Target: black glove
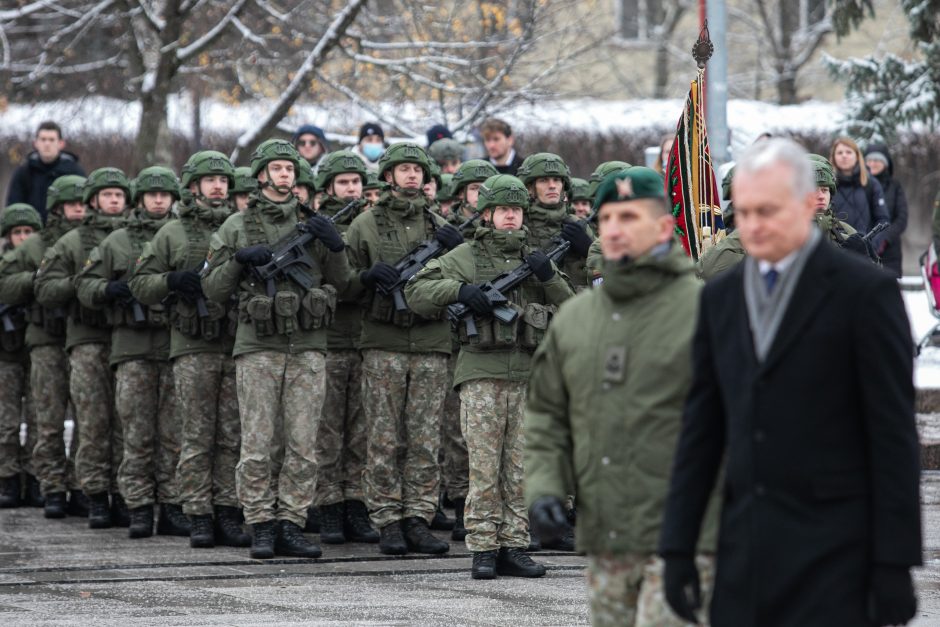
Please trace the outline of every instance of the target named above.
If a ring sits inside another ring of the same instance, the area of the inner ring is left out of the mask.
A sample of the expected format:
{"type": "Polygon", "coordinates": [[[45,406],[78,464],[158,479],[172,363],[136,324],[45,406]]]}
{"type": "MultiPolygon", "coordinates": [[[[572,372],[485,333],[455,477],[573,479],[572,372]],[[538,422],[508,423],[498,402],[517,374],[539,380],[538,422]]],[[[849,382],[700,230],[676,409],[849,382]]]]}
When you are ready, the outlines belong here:
{"type": "Polygon", "coordinates": [[[476,314],[481,315],[486,315],[492,313],[493,308],[492,304],[483,291],[479,286],[472,284],[466,284],[459,287],[458,298],[458,302],[465,304],[476,314]]]}
{"type": "Polygon", "coordinates": [[[664,556],[665,565],[664,572],[664,595],[669,605],[676,614],[684,620],[695,624],[699,622],[695,612],[702,606],[699,576],[693,557],[684,555],[664,556]]]}
{"type": "Polygon", "coordinates": [[[110,300],[125,299],[132,298],[132,294],[126,282],[119,280],[109,281],[105,289],[105,294],[110,300]]]}
{"type": "Polygon", "coordinates": [[[587,256],[593,241],[586,231],[584,227],[575,222],[567,222],[562,225],[561,234],[563,239],[571,243],[569,251],[579,258],[583,258],[587,256]]]}
{"type": "Polygon", "coordinates": [[[449,224],[445,224],[437,228],[434,233],[435,239],[443,246],[447,249],[450,250],[458,246],[463,243],[464,239],[460,232],[456,228],[449,224]]]}
{"type": "Polygon", "coordinates": [[[914,617],[917,607],[917,602],[909,568],[901,566],[882,566],[876,565],[873,569],[871,579],[871,617],[875,625],[879,626],[894,625],[904,625],[914,617]]]}
{"type": "Polygon", "coordinates": [[[568,517],[563,503],[559,498],[552,496],[542,496],[535,500],[529,510],[530,525],[541,542],[545,544],[551,544],[560,541],[569,529],[568,517]]]}
{"type": "Polygon", "coordinates": [[[247,247],[238,250],[235,254],[235,261],[243,265],[259,266],[269,262],[272,258],[273,254],[272,250],[266,245],[257,245],[253,246],[247,247]]]}
{"type": "Polygon", "coordinates": [[[384,262],[376,262],[371,268],[360,273],[360,279],[364,286],[368,288],[373,289],[378,285],[385,287],[393,286],[399,279],[399,275],[393,266],[384,262]]]}
{"type": "Polygon", "coordinates": [[[198,273],[194,271],[172,271],[167,274],[167,285],[170,290],[188,296],[198,296],[202,295],[202,290],[200,277],[198,273]]]}
{"type": "Polygon", "coordinates": [[[327,247],[332,252],[342,252],[345,248],[345,244],[342,237],[336,229],[331,221],[321,215],[316,214],[309,218],[306,222],[309,231],[327,247]]]}
{"type": "Polygon", "coordinates": [[[526,261],[532,270],[533,274],[539,281],[544,282],[551,280],[555,273],[551,261],[544,252],[536,250],[526,257],[526,261]]]}

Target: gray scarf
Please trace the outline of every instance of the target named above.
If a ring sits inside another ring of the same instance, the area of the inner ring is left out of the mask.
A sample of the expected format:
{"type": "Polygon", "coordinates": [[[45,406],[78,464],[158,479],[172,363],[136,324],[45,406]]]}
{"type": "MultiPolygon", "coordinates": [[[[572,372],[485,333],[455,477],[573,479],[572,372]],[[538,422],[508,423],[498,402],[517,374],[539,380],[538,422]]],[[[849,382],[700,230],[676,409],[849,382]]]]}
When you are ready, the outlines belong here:
{"type": "Polygon", "coordinates": [[[755,352],[759,362],[763,363],[769,352],[807,260],[820,240],[819,229],[811,228],[809,237],[802,247],[797,251],[794,260],[786,270],[780,273],[772,292],[768,294],[765,279],[760,273],[758,260],[749,256],[745,259],[744,276],[744,293],[755,352]]]}

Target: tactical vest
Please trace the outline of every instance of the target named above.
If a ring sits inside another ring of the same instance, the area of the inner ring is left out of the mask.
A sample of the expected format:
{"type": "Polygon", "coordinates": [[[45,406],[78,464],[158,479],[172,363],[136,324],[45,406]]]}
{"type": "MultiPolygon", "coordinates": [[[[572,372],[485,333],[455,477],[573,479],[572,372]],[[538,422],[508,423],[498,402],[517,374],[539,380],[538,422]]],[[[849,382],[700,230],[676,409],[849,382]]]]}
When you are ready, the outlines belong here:
{"type": "MultiPolygon", "coordinates": [[[[34,299],[26,306],[26,316],[29,323],[42,328],[45,333],[56,338],[64,338],[66,334],[68,312],[65,307],[48,308],[41,305],[34,299]]],[[[40,233],[40,238],[43,244],[43,251],[54,245],[57,240],[69,230],[62,227],[61,222],[50,217],[50,221],[40,233]]]]}
{"type": "MultiPolygon", "coordinates": [[[[253,324],[256,336],[260,338],[272,335],[290,335],[298,331],[310,331],[319,329],[330,325],[336,308],[337,292],[332,285],[322,285],[322,276],[318,269],[313,275],[314,287],[304,291],[288,279],[280,278],[276,279],[274,296],[243,291],[239,294],[239,322],[253,324]]],[[[260,211],[252,205],[242,214],[248,246],[270,245],[264,230],[260,211]]],[[[278,248],[276,243],[272,248],[278,248]]]]}
{"type": "MultiPolygon", "coordinates": [[[[111,325],[140,329],[149,328],[167,328],[169,321],[168,314],[165,306],[161,304],[146,306],[135,299],[125,302],[115,302],[108,311],[111,325]]],[[[132,221],[124,227],[130,246],[128,253],[128,264],[121,276],[125,278],[131,277],[145,245],[155,234],[154,230],[140,221],[132,221]]]]}
{"type": "MultiPolygon", "coordinates": [[[[77,322],[92,328],[109,328],[108,314],[103,311],[87,308],[81,304],[77,297],[71,301],[69,316],[77,322]]],[[[105,236],[99,236],[99,228],[91,224],[84,223],[75,228],[79,234],[81,246],[81,254],[79,258],[79,264],[88,259],[91,251],[102,242],[105,236]]],[[[81,271],[81,268],[76,268],[76,274],[81,271]]]]}
{"type": "MultiPolygon", "coordinates": [[[[232,302],[237,298],[233,296],[228,306],[204,299],[207,315],[201,317],[196,303],[172,295],[166,301],[169,308],[169,317],[171,326],[186,337],[208,341],[214,341],[226,333],[234,338],[237,327],[238,317],[237,309],[232,302]]],[[[186,237],[186,256],[182,267],[187,270],[199,271],[203,265],[209,248],[211,230],[199,228],[196,217],[187,215],[179,218],[178,223],[182,228],[186,237]]]]}

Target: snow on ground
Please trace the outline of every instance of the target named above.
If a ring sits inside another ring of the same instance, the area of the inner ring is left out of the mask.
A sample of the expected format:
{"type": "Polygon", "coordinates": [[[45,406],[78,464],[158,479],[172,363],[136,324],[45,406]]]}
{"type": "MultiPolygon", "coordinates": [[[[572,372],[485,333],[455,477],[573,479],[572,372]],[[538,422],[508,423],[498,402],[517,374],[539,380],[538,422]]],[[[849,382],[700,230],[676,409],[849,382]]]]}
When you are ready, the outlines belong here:
{"type": "MultiPolygon", "coordinates": [[[[937,325],[940,321],[931,313],[926,294],[922,288],[917,290],[905,289],[902,293],[910,322],[913,340],[917,343],[937,325]]],[[[915,365],[915,387],[920,388],[940,388],[940,347],[930,346],[924,348],[915,365]]],[[[904,278],[905,285],[920,285],[920,278],[904,278]]]]}

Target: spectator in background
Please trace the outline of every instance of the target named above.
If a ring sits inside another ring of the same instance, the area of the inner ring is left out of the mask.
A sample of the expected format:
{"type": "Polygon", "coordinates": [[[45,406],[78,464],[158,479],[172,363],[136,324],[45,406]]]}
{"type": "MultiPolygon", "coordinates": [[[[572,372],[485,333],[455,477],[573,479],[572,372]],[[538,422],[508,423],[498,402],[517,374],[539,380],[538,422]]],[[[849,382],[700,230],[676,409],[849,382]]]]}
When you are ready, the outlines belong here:
{"type": "Polygon", "coordinates": [[[654,169],[665,176],[665,170],[668,163],[669,155],[672,150],[673,143],[675,138],[674,135],[668,135],[661,142],[659,155],[654,165],[654,169]]]}
{"type": "Polygon", "coordinates": [[[427,146],[429,147],[438,140],[443,139],[452,139],[453,136],[450,130],[443,124],[436,124],[428,129],[426,132],[427,142],[427,146]]]}
{"type": "Polygon", "coordinates": [[[905,194],[900,182],[893,178],[893,162],[887,146],[883,144],[872,144],[866,149],[865,162],[870,173],[881,185],[890,222],[890,227],[886,230],[880,253],[883,266],[891,270],[899,279],[902,275],[902,253],[901,238],[906,228],[908,219],[908,208],[905,194]]]}
{"type": "Polygon", "coordinates": [[[323,130],[319,127],[310,124],[306,124],[299,127],[293,137],[292,142],[302,157],[308,162],[315,172],[322,158],[329,152],[330,146],[323,130]]]}
{"type": "Polygon", "coordinates": [[[46,194],[48,188],[57,177],[72,174],[84,176],[86,172],[78,165],[78,156],[65,150],[66,143],[63,138],[60,126],[52,121],[44,121],[38,127],[33,144],[34,151],[29,154],[26,161],[15,170],[11,179],[5,204],[25,203],[37,209],[44,224],[46,220],[46,194]]]}
{"type": "Polygon", "coordinates": [[[482,123],[480,130],[490,163],[494,165],[499,173],[515,175],[523,160],[516,152],[514,148],[514,138],[510,125],[501,119],[495,118],[489,118],[482,123]]]}
{"type": "Polygon", "coordinates": [[[385,141],[384,132],[380,125],[373,122],[362,124],[359,133],[359,140],[357,145],[351,149],[355,153],[362,159],[365,164],[367,171],[378,173],[378,167],[377,163],[384,153],[386,148],[385,141]]]}
{"type": "MultiPolygon", "coordinates": [[[[830,155],[830,161],[835,169],[837,178],[837,189],[832,201],[834,214],[840,219],[844,220],[864,236],[877,224],[890,222],[881,185],[877,180],[871,177],[863,162],[861,151],[852,139],[840,136],[833,144],[830,155]]],[[[886,237],[883,232],[873,239],[872,243],[877,251],[886,237]]]]}

